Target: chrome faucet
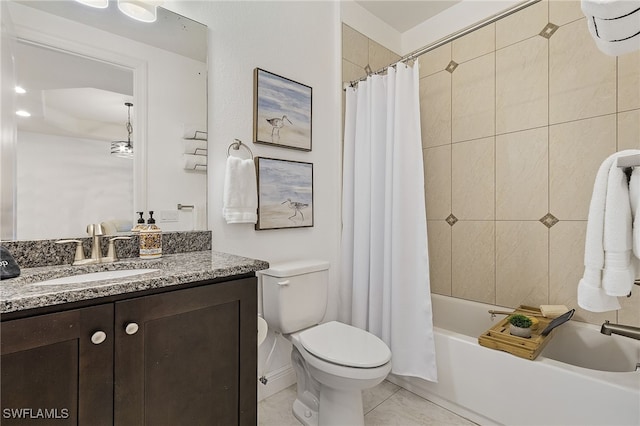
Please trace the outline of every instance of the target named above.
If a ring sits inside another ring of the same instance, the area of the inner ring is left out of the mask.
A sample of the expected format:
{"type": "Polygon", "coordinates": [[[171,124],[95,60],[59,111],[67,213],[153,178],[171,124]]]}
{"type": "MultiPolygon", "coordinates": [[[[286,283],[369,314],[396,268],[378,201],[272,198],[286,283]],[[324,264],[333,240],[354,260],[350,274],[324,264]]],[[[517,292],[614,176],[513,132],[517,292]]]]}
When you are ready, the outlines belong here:
{"type": "Polygon", "coordinates": [[[629,326],[620,324],[612,324],[607,320],[602,325],[600,330],[602,334],[609,335],[616,334],[633,339],[640,340],[640,327],[629,326]]]}
{"type": "Polygon", "coordinates": [[[102,261],[101,242],[101,238],[104,234],[103,228],[101,224],[91,224],[87,226],[87,232],[92,238],[92,244],[91,257],[92,263],[101,263],[102,261]]]}

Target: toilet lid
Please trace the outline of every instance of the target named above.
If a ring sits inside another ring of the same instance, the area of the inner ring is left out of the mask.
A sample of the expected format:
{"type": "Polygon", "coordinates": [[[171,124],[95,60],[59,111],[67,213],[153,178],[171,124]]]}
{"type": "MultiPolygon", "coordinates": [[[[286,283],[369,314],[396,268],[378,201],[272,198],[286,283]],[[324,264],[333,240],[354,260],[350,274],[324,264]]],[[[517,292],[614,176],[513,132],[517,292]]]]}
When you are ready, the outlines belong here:
{"type": "Polygon", "coordinates": [[[388,362],[391,358],[391,351],[384,342],[374,335],[361,329],[338,322],[332,321],[311,328],[300,333],[299,338],[302,345],[308,352],[326,361],[345,366],[361,368],[371,368],[380,366],[388,362]]]}

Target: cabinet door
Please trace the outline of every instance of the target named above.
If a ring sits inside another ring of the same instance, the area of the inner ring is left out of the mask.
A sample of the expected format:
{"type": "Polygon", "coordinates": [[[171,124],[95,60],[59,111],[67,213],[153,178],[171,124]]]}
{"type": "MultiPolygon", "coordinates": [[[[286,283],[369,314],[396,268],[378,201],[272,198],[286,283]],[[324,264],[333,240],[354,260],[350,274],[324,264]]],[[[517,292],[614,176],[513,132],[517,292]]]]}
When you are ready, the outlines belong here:
{"type": "Polygon", "coordinates": [[[124,426],[135,425],[252,425],[256,425],[257,377],[256,317],[257,313],[256,278],[250,278],[153,295],[116,303],[115,318],[116,347],[115,354],[115,424],[124,426]]]}
{"type": "Polygon", "coordinates": [[[92,425],[108,425],[113,423],[113,304],[91,307],[9,321],[0,323],[1,371],[1,425],[21,424],[92,425]]]}

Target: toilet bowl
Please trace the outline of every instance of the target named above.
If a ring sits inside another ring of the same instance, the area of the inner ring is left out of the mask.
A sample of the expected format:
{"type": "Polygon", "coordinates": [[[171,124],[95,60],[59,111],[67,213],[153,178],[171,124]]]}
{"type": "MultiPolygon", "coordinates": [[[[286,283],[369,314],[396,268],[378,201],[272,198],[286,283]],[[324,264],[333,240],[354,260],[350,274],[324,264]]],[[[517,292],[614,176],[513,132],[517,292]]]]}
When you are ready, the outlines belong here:
{"type": "Polygon", "coordinates": [[[362,390],[372,387],[383,381],[391,369],[391,353],[387,345],[377,337],[367,331],[335,321],[319,324],[326,310],[329,263],[321,261],[297,261],[281,265],[273,265],[267,270],[258,272],[262,287],[264,317],[270,328],[282,333],[292,344],[292,364],[296,372],[297,382],[297,397],[293,405],[293,413],[300,422],[308,426],[349,425],[354,426],[365,424],[362,402],[362,390]]]}
{"type": "Polygon", "coordinates": [[[309,381],[318,383],[298,383],[298,397],[294,404],[293,411],[296,418],[307,426],[324,425],[364,425],[364,416],[362,402],[362,390],[370,388],[382,382],[391,370],[391,353],[386,344],[368,332],[348,325],[333,321],[290,335],[293,346],[292,361],[297,377],[303,376],[309,381]],[[309,404],[310,395],[316,389],[317,404],[314,400],[309,404]]]}

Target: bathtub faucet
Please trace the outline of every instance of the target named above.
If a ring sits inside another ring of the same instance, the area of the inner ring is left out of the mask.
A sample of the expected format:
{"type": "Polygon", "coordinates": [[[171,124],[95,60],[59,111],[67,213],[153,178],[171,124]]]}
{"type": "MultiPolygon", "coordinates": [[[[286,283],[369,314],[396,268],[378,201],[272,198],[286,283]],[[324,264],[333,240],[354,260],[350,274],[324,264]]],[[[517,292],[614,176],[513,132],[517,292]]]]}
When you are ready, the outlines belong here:
{"type": "Polygon", "coordinates": [[[640,340],[640,327],[636,327],[619,324],[611,324],[608,320],[602,324],[601,329],[601,333],[607,335],[616,334],[633,339],[640,340]]]}

